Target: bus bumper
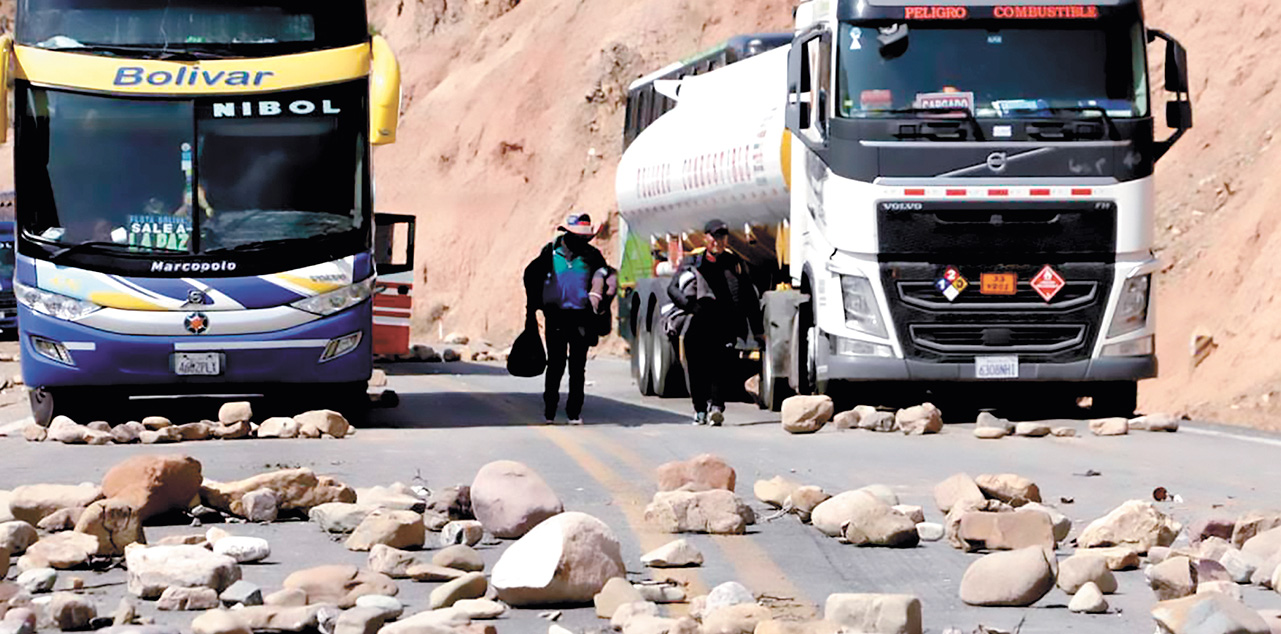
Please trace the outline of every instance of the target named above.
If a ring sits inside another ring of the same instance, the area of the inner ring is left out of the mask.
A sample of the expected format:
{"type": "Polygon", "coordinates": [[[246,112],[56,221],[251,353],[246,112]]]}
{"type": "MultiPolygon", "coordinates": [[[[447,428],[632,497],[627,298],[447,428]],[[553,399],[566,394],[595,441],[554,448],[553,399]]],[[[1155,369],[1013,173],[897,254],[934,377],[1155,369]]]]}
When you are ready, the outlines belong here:
{"type": "Polygon", "coordinates": [[[227,385],[268,388],[274,386],[326,383],[350,383],[367,381],[372,371],[371,303],[367,301],[358,306],[306,324],[279,331],[246,335],[205,337],[198,335],[182,337],[115,334],[35,313],[24,306],[19,308],[23,379],[32,388],[129,386],[132,393],[187,393],[222,392],[227,385]],[[215,376],[176,375],[174,365],[178,353],[218,353],[221,372],[215,376]],[[345,353],[322,362],[322,356],[331,342],[357,333],[360,341],[345,353]],[[56,361],[48,343],[36,346],[37,337],[60,344],[66,356],[56,361]]]}

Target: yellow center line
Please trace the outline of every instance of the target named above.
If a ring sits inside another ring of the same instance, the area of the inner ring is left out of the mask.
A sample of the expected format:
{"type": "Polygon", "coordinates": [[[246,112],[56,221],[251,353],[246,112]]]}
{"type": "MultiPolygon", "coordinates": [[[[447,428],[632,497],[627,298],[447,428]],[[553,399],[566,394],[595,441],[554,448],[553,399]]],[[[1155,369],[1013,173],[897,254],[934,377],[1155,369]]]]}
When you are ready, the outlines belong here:
{"type": "MultiPolygon", "coordinates": [[[[817,608],[788,577],[767,552],[746,535],[711,535],[712,541],[723,553],[740,577],[739,581],[759,595],[768,596],[777,600],[770,606],[775,616],[792,616],[802,618],[813,618],[817,613],[817,608]]],[[[597,430],[581,429],[581,434],[608,453],[642,475],[656,474],[657,467],[629,448],[610,439],[597,430]]]]}
{"type": "MultiPolygon", "coordinates": [[[[647,552],[663,546],[673,539],[672,535],[658,531],[644,520],[644,510],[650,500],[647,492],[621,476],[587,450],[564,429],[545,426],[529,425],[555,445],[607,490],[638,540],[643,551],[647,552]]],[[[499,398],[483,398],[478,392],[493,392],[454,378],[432,374],[429,378],[445,384],[455,392],[468,395],[490,407],[504,411],[518,421],[528,417],[528,413],[499,398]]],[[[663,569],[650,571],[656,580],[671,580],[685,586],[688,597],[706,594],[709,590],[697,569],[663,569]]],[[[683,616],[689,610],[686,604],[672,604],[668,606],[671,616],[683,616]]]]}

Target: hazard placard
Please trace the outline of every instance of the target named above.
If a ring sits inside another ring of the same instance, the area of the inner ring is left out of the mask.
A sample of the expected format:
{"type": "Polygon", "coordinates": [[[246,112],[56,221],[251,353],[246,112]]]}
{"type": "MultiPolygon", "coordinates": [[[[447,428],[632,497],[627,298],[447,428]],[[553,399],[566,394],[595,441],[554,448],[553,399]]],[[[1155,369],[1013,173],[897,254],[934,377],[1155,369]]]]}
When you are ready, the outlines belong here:
{"type": "Polygon", "coordinates": [[[1049,265],[1046,265],[1032,278],[1031,285],[1036,292],[1047,302],[1051,301],[1062,289],[1066,284],[1064,278],[1049,265]]]}

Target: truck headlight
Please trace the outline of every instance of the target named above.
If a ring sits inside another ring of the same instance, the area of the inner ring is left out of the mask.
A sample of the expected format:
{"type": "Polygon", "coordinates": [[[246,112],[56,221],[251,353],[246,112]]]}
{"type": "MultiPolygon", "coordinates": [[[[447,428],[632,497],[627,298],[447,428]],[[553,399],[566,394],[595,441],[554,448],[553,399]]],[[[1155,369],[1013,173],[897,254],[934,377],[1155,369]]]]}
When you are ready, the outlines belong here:
{"type": "Polygon", "coordinates": [[[846,326],[863,333],[877,337],[883,338],[887,337],[885,327],[880,315],[877,302],[870,282],[867,278],[851,275],[840,275],[846,326]]]}
{"type": "Polygon", "coordinates": [[[1149,300],[1151,274],[1128,279],[1123,286],[1116,310],[1108,332],[1108,337],[1114,337],[1126,334],[1138,330],[1146,325],[1149,300]]]}
{"type": "Polygon", "coordinates": [[[21,304],[36,312],[62,320],[73,321],[100,310],[102,306],[94,303],[47,291],[15,282],[13,287],[16,298],[21,304]]]}
{"type": "Polygon", "coordinates": [[[294,308],[318,315],[324,316],[336,313],[366,300],[372,295],[374,277],[372,276],[363,281],[332,291],[291,303],[294,308]]]}

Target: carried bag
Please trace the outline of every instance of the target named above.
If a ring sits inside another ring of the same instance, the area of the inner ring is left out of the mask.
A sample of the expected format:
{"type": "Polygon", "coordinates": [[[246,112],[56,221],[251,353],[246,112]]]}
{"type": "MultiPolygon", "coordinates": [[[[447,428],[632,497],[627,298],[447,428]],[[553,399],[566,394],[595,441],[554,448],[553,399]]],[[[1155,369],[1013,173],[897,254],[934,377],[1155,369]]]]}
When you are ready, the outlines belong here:
{"type": "Polygon", "coordinates": [[[541,375],[545,371],[547,363],[547,356],[538,329],[536,321],[527,320],[525,328],[512,345],[511,351],[507,361],[507,370],[511,375],[519,377],[535,377],[541,375]]]}

